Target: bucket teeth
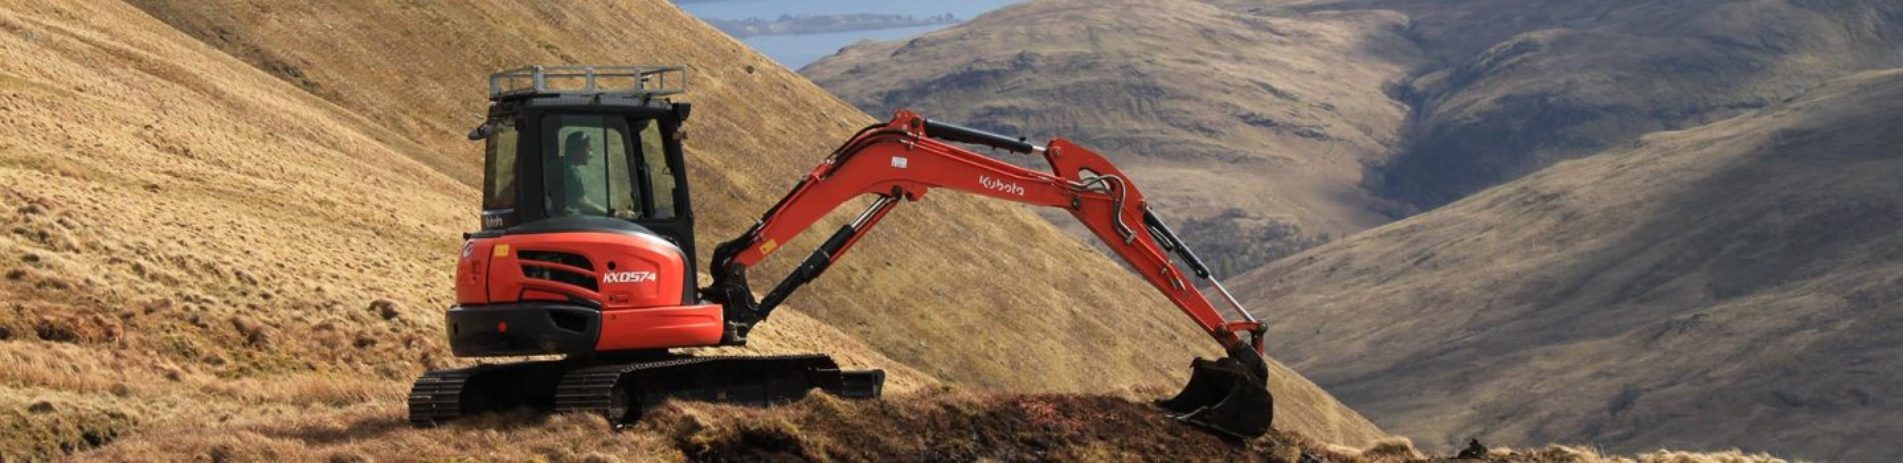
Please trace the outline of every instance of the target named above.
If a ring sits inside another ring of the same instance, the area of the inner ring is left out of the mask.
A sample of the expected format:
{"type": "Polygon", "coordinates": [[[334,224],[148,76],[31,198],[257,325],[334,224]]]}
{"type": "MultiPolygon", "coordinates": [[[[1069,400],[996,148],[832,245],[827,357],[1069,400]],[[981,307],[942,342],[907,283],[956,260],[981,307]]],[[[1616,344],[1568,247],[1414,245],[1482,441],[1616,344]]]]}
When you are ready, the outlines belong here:
{"type": "Polygon", "coordinates": [[[1273,400],[1266,387],[1265,378],[1258,377],[1242,362],[1228,358],[1213,361],[1199,358],[1193,361],[1190,381],[1180,393],[1168,399],[1158,400],[1156,404],[1174,418],[1239,439],[1248,439],[1261,436],[1271,427],[1273,416],[1273,400]]]}

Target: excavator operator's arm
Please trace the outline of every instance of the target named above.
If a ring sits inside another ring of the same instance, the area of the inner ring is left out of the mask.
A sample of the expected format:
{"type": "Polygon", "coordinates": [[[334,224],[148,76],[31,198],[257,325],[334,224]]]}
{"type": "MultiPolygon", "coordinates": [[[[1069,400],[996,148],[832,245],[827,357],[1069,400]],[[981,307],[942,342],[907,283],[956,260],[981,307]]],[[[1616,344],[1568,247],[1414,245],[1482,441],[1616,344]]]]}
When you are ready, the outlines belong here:
{"type": "Polygon", "coordinates": [[[1184,418],[1234,435],[1252,437],[1268,429],[1269,399],[1265,389],[1266,365],[1261,356],[1263,327],[1217,282],[1201,262],[1148,207],[1142,194],[1119,169],[1098,154],[1061,138],[1044,146],[954,125],[933,122],[909,111],[899,111],[891,121],[864,129],[808,174],[754,226],[739,237],[716,247],[713,257],[714,284],[703,291],[708,298],[723,303],[728,326],[725,343],[744,344],[747,332],[799,287],[822,273],[902,200],[917,201],[933,188],[944,188],[1011,201],[1065,209],[1226,349],[1228,357],[1220,361],[1197,360],[1190,385],[1176,397],[1159,403],[1184,418]],[[762,299],[754,300],[745,272],[845,202],[865,194],[877,197],[866,211],[842,227],[762,299]],[[1029,170],[951,144],[946,141],[977,144],[1024,154],[1042,154],[1053,169],[1050,173],[1029,170]],[[1209,281],[1242,318],[1226,319],[1167,254],[1179,255],[1197,277],[1209,281]]]}

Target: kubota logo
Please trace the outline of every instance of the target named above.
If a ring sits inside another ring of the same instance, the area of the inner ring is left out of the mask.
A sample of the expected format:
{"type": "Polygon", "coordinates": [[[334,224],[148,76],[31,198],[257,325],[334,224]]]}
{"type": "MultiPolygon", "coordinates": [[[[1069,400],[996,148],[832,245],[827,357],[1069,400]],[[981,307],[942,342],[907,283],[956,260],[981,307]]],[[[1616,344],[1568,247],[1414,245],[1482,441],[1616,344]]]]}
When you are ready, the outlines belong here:
{"type": "Polygon", "coordinates": [[[657,280],[657,276],[654,272],[644,271],[633,271],[629,272],[610,272],[603,276],[603,284],[629,283],[640,283],[653,282],[657,280]]]}
{"type": "Polygon", "coordinates": [[[981,175],[979,179],[982,186],[989,189],[1012,194],[1019,196],[1024,196],[1026,192],[1025,188],[1014,182],[1010,182],[981,175]]]}

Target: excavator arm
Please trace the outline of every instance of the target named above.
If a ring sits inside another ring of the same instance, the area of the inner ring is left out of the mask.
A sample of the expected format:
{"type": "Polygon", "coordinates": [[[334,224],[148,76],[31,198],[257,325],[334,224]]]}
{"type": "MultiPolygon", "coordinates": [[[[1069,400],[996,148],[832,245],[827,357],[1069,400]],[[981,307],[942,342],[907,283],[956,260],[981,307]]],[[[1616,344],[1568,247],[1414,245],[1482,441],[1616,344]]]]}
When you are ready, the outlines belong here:
{"type": "Polygon", "coordinates": [[[1267,367],[1262,357],[1263,325],[1241,307],[1194,253],[1151,211],[1142,194],[1126,175],[1100,155],[1061,138],[1044,146],[964,127],[931,121],[909,111],[899,111],[891,121],[867,127],[833,152],[744,234],[715,248],[713,259],[713,284],[702,291],[707,298],[722,304],[727,325],[723,344],[745,344],[747,333],[801,286],[823,273],[901,202],[921,200],[927,192],[939,188],[1068,211],[1226,350],[1228,357],[1214,361],[1198,359],[1193,363],[1192,379],[1181,394],[1157,403],[1180,419],[1245,439],[1267,432],[1273,405],[1266,389],[1267,367]],[[847,201],[866,195],[875,198],[865,211],[839,229],[761,299],[756,300],[747,279],[747,271],[847,201]],[[976,144],[1015,153],[1042,155],[1053,170],[1048,173],[1028,169],[956,146],[949,142],[976,144]],[[1208,281],[1241,318],[1227,319],[1193,283],[1191,277],[1208,281]],[[1171,254],[1182,259],[1191,272],[1178,266],[1171,254]]]}

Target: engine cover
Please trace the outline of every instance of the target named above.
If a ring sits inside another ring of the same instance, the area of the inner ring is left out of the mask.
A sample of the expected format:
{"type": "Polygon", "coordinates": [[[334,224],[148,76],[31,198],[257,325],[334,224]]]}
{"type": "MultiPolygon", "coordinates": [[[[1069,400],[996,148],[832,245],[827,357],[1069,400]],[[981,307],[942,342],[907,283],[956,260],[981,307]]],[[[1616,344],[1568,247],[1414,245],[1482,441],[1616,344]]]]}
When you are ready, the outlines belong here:
{"type": "Polygon", "coordinates": [[[717,345],[724,325],[719,305],[699,303],[686,278],[689,256],[672,243],[656,235],[620,230],[536,231],[529,233],[502,233],[471,237],[462,247],[456,273],[457,302],[445,319],[453,351],[459,356],[573,354],[717,345]]]}
{"type": "Polygon", "coordinates": [[[505,235],[489,238],[473,238],[465,243],[457,270],[457,303],[463,305],[495,304],[534,301],[568,302],[586,306],[591,305],[605,311],[649,307],[677,306],[687,304],[686,257],[678,247],[656,236],[627,233],[584,231],[572,232],[505,235]]]}

